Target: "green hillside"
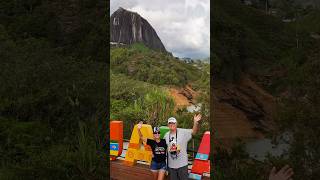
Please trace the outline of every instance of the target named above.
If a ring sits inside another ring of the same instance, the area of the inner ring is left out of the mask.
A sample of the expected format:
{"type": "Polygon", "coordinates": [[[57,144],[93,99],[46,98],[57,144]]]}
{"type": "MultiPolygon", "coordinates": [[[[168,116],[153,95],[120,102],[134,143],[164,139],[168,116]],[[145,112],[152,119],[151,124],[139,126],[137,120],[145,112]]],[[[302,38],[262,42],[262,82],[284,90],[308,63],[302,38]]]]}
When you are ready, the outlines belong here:
{"type": "Polygon", "coordinates": [[[165,125],[166,118],[173,115],[174,104],[173,100],[166,89],[152,84],[141,81],[131,79],[127,76],[119,74],[115,74],[111,72],[110,81],[110,115],[112,120],[118,119],[124,122],[124,138],[130,138],[133,125],[137,123],[142,120],[147,121],[145,122],[154,125],[152,126],[161,125],[165,125]],[[154,117],[154,112],[157,112],[156,117],[154,117]],[[157,121],[154,121],[155,118],[157,121]]]}
{"type": "Polygon", "coordinates": [[[281,19],[270,15],[266,15],[264,11],[256,9],[250,6],[246,6],[235,0],[218,0],[214,2],[213,16],[216,17],[211,21],[213,29],[212,41],[213,57],[215,60],[212,61],[214,67],[212,71],[217,80],[221,79],[231,81],[237,80],[243,74],[249,74],[257,83],[261,85],[273,94],[277,94],[284,90],[288,83],[287,78],[291,76],[290,73],[295,73],[295,68],[306,61],[307,52],[315,46],[315,40],[310,37],[310,32],[306,29],[302,30],[302,26],[306,28],[308,23],[318,24],[316,17],[310,22],[308,16],[314,17],[313,12],[306,16],[304,22],[299,25],[299,30],[296,30],[295,24],[289,23],[283,23],[281,19]]]}
{"type": "Polygon", "coordinates": [[[128,46],[111,48],[111,69],[110,83],[111,101],[111,119],[120,119],[124,121],[125,127],[125,137],[129,138],[131,131],[133,125],[141,120],[154,126],[165,125],[167,118],[174,115],[179,119],[181,127],[191,128],[190,120],[193,114],[183,110],[178,113],[174,112],[175,104],[172,97],[169,92],[169,88],[178,88],[185,87],[187,84],[192,86],[202,94],[199,97],[199,102],[206,102],[202,111],[208,111],[209,99],[208,93],[209,89],[209,64],[199,62],[191,63],[186,63],[166,53],[162,53],[152,50],[141,44],[136,44],[128,46]]]}
{"type": "Polygon", "coordinates": [[[120,73],[129,76],[133,79],[151,83],[151,84],[162,85],[168,85],[185,86],[186,84],[198,79],[201,73],[199,69],[189,64],[183,62],[179,60],[168,54],[158,52],[152,50],[148,48],[142,44],[135,44],[127,47],[111,48],[111,60],[110,62],[112,71],[115,73],[120,73]]]}
{"type": "Polygon", "coordinates": [[[6,0],[0,2],[0,124],[0,179],[23,179],[27,180],[42,179],[107,179],[107,164],[104,160],[104,145],[106,130],[98,126],[100,122],[105,122],[107,109],[106,91],[107,73],[106,48],[107,44],[103,37],[107,37],[106,33],[105,4],[97,1],[61,1],[57,2],[36,0],[37,1],[12,1],[6,0]]]}
{"type": "Polygon", "coordinates": [[[318,164],[319,160],[319,129],[314,127],[320,127],[319,80],[319,54],[320,40],[309,35],[317,31],[320,20],[316,12],[312,11],[300,18],[298,22],[284,23],[279,19],[270,15],[266,15],[264,11],[240,4],[238,0],[214,0],[213,5],[213,17],[211,21],[213,29],[212,41],[213,67],[212,71],[214,78],[218,81],[237,83],[238,78],[243,74],[248,75],[265,89],[277,98],[277,111],[275,117],[275,133],[269,135],[274,137],[284,132],[292,132],[292,139],[289,150],[281,157],[269,157],[263,162],[258,162],[250,158],[241,143],[234,145],[232,153],[217,148],[216,169],[216,179],[244,179],[248,180],[267,179],[272,166],[279,168],[288,163],[294,171],[293,179],[303,180],[308,179],[317,179],[320,173],[318,164]],[[307,158],[309,163],[303,163],[307,158]]]}
{"type": "MultiPolygon", "coordinates": [[[[299,18],[298,25],[299,29],[301,29],[303,31],[317,33],[319,34],[320,32],[320,23],[319,25],[320,17],[320,10],[312,10],[310,13],[300,19],[299,18]]],[[[296,25],[294,24],[296,23],[292,23],[292,26],[296,25]]]]}
{"type": "Polygon", "coordinates": [[[281,20],[267,15],[263,12],[252,7],[241,4],[240,1],[232,0],[218,0],[213,3],[213,18],[211,21],[213,29],[212,41],[213,53],[219,61],[218,66],[219,68],[214,70],[217,76],[224,79],[232,80],[237,78],[239,73],[245,72],[255,75],[260,75],[268,73],[268,70],[273,68],[273,66],[279,62],[279,60],[288,49],[294,47],[294,32],[287,28],[281,21],[281,20]]]}

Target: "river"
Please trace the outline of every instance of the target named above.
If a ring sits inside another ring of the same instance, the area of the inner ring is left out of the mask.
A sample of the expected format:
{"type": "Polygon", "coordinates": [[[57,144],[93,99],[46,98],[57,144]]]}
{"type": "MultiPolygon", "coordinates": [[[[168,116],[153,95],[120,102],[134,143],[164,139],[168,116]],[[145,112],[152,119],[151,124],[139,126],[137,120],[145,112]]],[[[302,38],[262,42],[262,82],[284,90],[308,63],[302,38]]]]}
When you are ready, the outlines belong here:
{"type": "Polygon", "coordinates": [[[195,105],[193,104],[192,104],[188,106],[187,107],[187,111],[193,113],[193,112],[197,112],[201,110],[201,108],[202,104],[200,103],[196,104],[195,105]]]}
{"type": "Polygon", "coordinates": [[[257,139],[250,139],[246,141],[245,148],[246,152],[248,153],[251,158],[261,161],[265,160],[268,154],[272,156],[280,156],[284,154],[288,151],[290,147],[289,142],[292,137],[289,133],[284,133],[278,138],[277,139],[278,144],[274,144],[271,139],[267,138],[257,139]]]}

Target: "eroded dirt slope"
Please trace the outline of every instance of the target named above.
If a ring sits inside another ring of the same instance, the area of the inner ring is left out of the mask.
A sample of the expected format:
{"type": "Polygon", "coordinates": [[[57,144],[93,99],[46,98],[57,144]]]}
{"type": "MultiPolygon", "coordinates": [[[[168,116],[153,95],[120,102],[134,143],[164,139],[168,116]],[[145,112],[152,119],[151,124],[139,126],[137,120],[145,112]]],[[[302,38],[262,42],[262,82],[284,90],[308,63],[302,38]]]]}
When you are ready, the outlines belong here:
{"type": "Polygon", "coordinates": [[[237,83],[226,83],[217,82],[213,88],[213,99],[211,99],[213,102],[213,114],[212,125],[217,130],[219,138],[224,139],[247,138],[258,138],[263,136],[263,133],[273,129],[273,114],[275,106],[275,98],[260,87],[248,77],[244,77],[237,83]]]}
{"type": "Polygon", "coordinates": [[[180,108],[184,107],[189,106],[195,103],[195,98],[197,97],[198,93],[192,89],[193,88],[189,85],[185,86],[187,87],[181,88],[175,87],[171,87],[170,86],[169,91],[175,102],[176,106],[176,108],[180,108]]]}

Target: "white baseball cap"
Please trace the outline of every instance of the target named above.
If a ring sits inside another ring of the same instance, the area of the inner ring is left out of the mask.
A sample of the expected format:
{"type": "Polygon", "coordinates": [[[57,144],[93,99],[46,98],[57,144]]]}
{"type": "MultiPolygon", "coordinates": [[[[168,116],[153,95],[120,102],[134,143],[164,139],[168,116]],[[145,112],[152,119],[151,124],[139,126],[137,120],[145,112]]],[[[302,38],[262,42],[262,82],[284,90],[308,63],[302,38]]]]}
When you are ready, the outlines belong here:
{"type": "Polygon", "coordinates": [[[170,117],[168,120],[168,123],[177,123],[177,121],[174,117],[170,117]]]}

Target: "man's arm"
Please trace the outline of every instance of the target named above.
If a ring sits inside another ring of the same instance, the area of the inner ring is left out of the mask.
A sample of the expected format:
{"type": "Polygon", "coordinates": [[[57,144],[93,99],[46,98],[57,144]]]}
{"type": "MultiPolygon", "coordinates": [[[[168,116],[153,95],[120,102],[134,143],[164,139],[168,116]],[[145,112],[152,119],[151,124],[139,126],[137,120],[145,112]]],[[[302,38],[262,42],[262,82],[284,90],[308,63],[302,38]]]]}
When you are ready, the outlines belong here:
{"type": "Polygon", "coordinates": [[[138,132],[140,139],[143,141],[144,145],[147,141],[147,138],[144,138],[142,134],[140,128],[141,130],[143,122],[140,121],[137,128],[138,128],[138,132]]]}
{"type": "Polygon", "coordinates": [[[192,135],[195,135],[196,134],[198,130],[199,122],[200,121],[202,116],[200,115],[202,114],[197,114],[199,115],[194,115],[194,122],[192,130],[192,135]]]}

